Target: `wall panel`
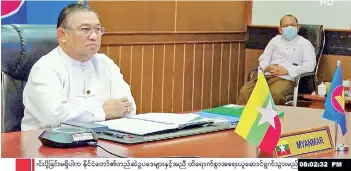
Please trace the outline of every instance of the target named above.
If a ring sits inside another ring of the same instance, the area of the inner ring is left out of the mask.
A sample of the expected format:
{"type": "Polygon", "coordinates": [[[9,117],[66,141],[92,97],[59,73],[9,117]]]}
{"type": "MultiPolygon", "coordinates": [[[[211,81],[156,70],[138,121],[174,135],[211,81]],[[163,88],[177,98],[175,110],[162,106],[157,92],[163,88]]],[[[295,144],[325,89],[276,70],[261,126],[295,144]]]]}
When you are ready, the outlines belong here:
{"type": "Polygon", "coordinates": [[[184,81],[183,99],[184,98],[183,104],[184,103],[183,107],[183,111],[192,111],[193,109],[193,89],[194,69],[194,49],[195,45],[193,44],[189,44],[184,46],[184,77],[183,79],[184,81]]]}
{"type": "Polygon", "coordinates": [[[165,46],[165,50],[164,69],[163,89],[163,112],[173,112],[173,106],[174,100],[173,102],[174,86],[174,79],[175,61],[175,45],[163,45],[165,46]]]}
{"type": "Polygon", "coordinates": [[[175,1],[89,1],[88,4],[91,7],[99,14],[101,23],[105,27],[108,32],[121,31],[170,31],[174,29],[175,1]]]}
{"type": "Polygon", "coordinates": [[[200,31],[204,30],[221,31],[245,30],[245,24],[246,6],[247,2],[243,1],[223,1],[219,2],[211,1],[197,1],[193,2],[185,1],[178,1],[177,6],[177,20],[176,31],[200,31]]]}
{"type": "Polygon", "coordinates": [[[175,46],[175,61],[174,79],[174,91],[173,96],[174,102],[173,104],[174,112],[179,111],[183,111],[184,101],[184,82],[185,58],[185,44],[181,45],[182,44],[179,44],[175,46]]]}
{"type": "Polygon", "coordinates": [[[230,53],[229,57],[230,63],[230,68],[228,76],[229,77],[228,84],[230,85],[229,87],[229,91],[230,95],[229,100],[231,102],[236,102],[236,101],[238,94],[238,89],[243,85],[239,85],[238,79],[238,75],[243,74],[243,71],[239,71],[239,64],[240,66],[239,59],[243,57],[244,56],[239,56],[240,54],[239,43],[230,43],[230,53]]]}
{"type": "Polygon", "coordinates": [[[194,69],[193,76],[194,74],[193,85],[193,110],[198,110],[202,109],[203,103],[202,105],[203,100],[202,99],[203,92],[203,88],[204,68],[204,49],[205,45],[203,44],[196,44],[194,48],[195,48],[194,53],[194,69]]]}
{"type": "Polygon", "coordinates": [[[240,44],[245,43],[246,33],[246,1],[206,1],[191,2],[187,1],[164,1],[160,2],[152,1],[89,1],[89,5],[99,14],[102,25],[107,29],[102,38],[102,46],[100,52],[104,53],[110,57],[120,68],[125,80],[130,86],[137,105],[137,113],[156,112],[179,112],[203,109],[236,102],[237,90],[241,85],[240,77],[245,69],[239,65],[240,61],[245,56],[240,44]]]}
{"type": "Polygon", "coordinates": [[[212,44],[204,44],[204,62],[203,64],[204,68],[203,75],[203,79],[202,90],[203,88],[202,94],[203,92],[202,99],[202,104],[203,108],[210,108],[212,105],[212,85],[213,77],[212,73],[213,67],[213,59],[214,45],[212,44]]]}
{"type": "Polygon", "coordinates": [[[141,104],[137,104],[137,105],[141,105],[141,109],[140,112],[152,112],[153,90],[153,70],[154,60],[153,62],[154,56],[154,45],[145,45],[147,46],[143,46],[143,55],[142,53],[143,58],[142,63],[143,67],[142,72],[143,72],[142,77],[142,85],[141,83],[142,89],[142,99],[141,104]]]}
{"type": "MultiPolygon", "coordinates": [[[[132,42],[131,45],[121,44],[117,42],[110,44],[102,44],[101,51],[110,57],[120,68],[125,80],[130,86],[137,105],[137,109],[138,113],[154,112],[179,112],[203,109],[236,102],[237,90],[241,81],[237,80],[244,71],[240,71],[240,59],[244,59],[242,44],[245,40],[223,40],[223,42],[213,43],[209,39],[207,44],[202,41],[190,43],[178,41],[177,43],[155,44],[154,45],[143,42],[132,42]]],[[[234,34],[245,34],[243,33],[231,33],[234,34]]]]}
{"type": "Polygon", "coordinates": [[[163,90],[164,70],[164,65],[165,45],[155,45],[153,63],[153,90],[152,109],[154,111],[163,111],[163,100],[164,88],[163,90]]]}

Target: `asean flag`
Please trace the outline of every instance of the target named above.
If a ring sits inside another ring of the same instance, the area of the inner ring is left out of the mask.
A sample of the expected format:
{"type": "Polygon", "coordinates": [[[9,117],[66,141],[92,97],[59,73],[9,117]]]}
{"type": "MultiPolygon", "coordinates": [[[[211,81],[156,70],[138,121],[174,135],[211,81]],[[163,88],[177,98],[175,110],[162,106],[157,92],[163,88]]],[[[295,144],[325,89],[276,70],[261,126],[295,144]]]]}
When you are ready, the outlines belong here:
{"type": "Polygon", "coordinates": [[[22,6],[23,5],[25,0],[1,0],[1,17],[2,19],[10,16],[14,14],[19,11],[19,10],[22,6]]]}
{"type": "Polygon", "coordinates": [[[325,110],[322,117],[335,122],[340,126],[342,133],[343,137],[346,134],[347,130],[347,125],[345,113],[345,103],[343,85],[343,80],[341,66],[341,64],[338,60],[338,64],[331,83],[327,97],[324,104],[325,108],[325,110]]]}

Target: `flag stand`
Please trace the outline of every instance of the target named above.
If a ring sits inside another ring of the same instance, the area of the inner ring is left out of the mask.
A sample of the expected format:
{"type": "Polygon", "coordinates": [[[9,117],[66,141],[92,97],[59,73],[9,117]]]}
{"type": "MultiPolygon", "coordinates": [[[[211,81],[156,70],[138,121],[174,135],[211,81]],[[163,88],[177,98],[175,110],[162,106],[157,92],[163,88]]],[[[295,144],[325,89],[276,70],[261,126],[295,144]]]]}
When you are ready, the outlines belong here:
{"type": "MultiPolygon", "coordinates": [[[[256,147],[256,158],[259,158],[259,149],[260,148],[256,147]]],[[[257,80],[261,71],[262,72],[261,68],[260,67],[256,68],[258,69],[257,80]]]]}
{"type": "Polygon", "coordinates": [[[338,127],[339,129],[338,124],[338,122],[335,122],[335,151],[343,151],[341,152],[347,151],[349,150],[349,146],[345,144],[337,144],[338,132],[338,127]]]}

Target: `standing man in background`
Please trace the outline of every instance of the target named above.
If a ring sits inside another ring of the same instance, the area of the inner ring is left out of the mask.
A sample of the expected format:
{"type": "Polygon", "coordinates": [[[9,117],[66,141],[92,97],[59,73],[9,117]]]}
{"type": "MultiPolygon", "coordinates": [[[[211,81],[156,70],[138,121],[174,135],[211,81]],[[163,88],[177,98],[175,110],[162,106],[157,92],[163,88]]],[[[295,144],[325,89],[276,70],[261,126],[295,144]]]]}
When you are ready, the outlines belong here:
{"type": "MultiPolygon", "coordinates": [[[[296,17],[292,15],[285,15],[280,21],[279,32],[282,34],[276,36],[270,40],[263,53],[259,58],[259,65],[265,76],[273,98],[276,105],[281,105],[285,104],[285,97],[288,95],[293,93],[295,77],[301,74],[309,72],[313,72],[316,65],[316,59],[315,50],[311,42],[303,37],[297,34],[299,30],[298,21],[296,17]]],[[[248,82],[241,88],[239,98],[239,104],[244,105],[246,104],[255,86],[257,78],[248,82]]]]}
{"type": "Polygon", "coordinates": [[[101,44],[101,38],[104,32],[104,28],[101,25],[97,14],[90,8],[81,4],[71,4],[64,8],[60,13],[57,24],[57,34],[59,46],[38,60],[32,68],[23,93],[23,101],[25,108],[21,126],[22,131],[59,126],[62,121],[92,122],[118,118],[128,115],[132,115],[136,114],[136,105],[129,86],[124,80],[119,68],[111,59],[103,54],[98,54],[101,44]]]}

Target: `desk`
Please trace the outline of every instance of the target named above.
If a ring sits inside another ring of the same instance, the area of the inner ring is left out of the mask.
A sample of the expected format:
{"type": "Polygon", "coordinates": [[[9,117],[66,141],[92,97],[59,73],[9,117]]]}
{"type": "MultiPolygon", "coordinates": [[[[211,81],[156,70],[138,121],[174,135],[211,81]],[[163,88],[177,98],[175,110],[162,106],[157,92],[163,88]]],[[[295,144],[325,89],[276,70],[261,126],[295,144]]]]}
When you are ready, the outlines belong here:
{"type": "MultiPolygon", "coordinates": [[[[134,145],[124,145],[99,139],[99,144],[116,154],[131,157],[151,157],[174,156],[195,156],[215,158],[223,157],[234,158],[256,157],[256,148],[252,146],[239,136],[234,133],[232,130],[218,132],[180,138],[159,141],[134,145]]],[[[37,137],[41,134],[41,130],[27,131],[8,133],[3,133],[1,137],[2,139],[2,152],[1,156],[4,158],[13,157],[11,158],[26,157],[30,158],[45,157],[80,157],[84,158],[93,157],[114,157],[99,148],[88,147],[84,147],[68,149],[59,149],[42,146],[37,137]]],[[[278,110],[285,112],[285,116],[282,120],[282,133],[287,132],[314,127],[329,125],[333,137],[335,130],[335,124],[327,120],[320,118],[324,110],[307,108],[296,108],[285,106],[277,106],[278,110]]],[[[312,157],[345,158],[351,158],[351,153],[347,152],[343,154],[339,154],[335,152],[331,152],[312,157]]],[[[351,145],[351,136],[349,131],[345,137],[339,137],[340,143],[351,145]]],[[[349,118],[348,123],[348,129],[351,130],[351,122],[349,118]]]]}
{"type": "MultiPolygon", "coordinates": [[[[319,96],[319,95],[312,94],[308,94],[303,96],[304,99],[308,99],[311,100],[311,104],[308,106],[312,108],[324,109],[324,104],[326,97],[319,96]]],[[[351,98],[345,98],[345,110],[349,112],[351,112],[351,98]]]]}

